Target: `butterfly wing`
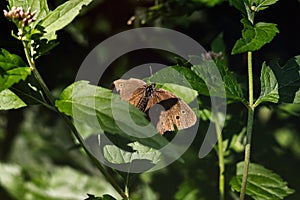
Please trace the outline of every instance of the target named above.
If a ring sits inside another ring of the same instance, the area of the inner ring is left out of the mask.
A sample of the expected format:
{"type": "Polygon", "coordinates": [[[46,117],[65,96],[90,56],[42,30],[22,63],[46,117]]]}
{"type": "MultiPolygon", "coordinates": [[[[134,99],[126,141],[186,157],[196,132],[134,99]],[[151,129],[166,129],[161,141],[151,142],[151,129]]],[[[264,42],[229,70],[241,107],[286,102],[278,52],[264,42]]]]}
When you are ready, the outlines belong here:
{"type": "Polygon", "coordinates": [[[147,86],[145,82],[141,80],[133,78],[127,80],[121,79],[114,81],[115,88],[120,94],[121,99],[125,100],[137,107],[139,107],[141,103],[145,103],[143,110],[148,113],[149,117],[156,126],[159,133],[162,134],[167,131],[174,131],[174,124],[180,130],[193,126],[197,120],[196,116],[192,110],[185,102],[180,99],[175,95],[168,91],[163,89],[155,89],[145,100],[145,94],[147,86]],[[156,110],[152,113],[151,115],[151,110],[156,110]]]}
{"type": "Polygon", "coordinates": [[[158,123],[157,121],[156,127],[160,134],[162,134],[167,131],[173,131],[175,130],[174,126],[175,124],[179,131],[180,130],[191,127],[192,126],[196,123],[197,119],[196,115],[194,113],[190,107],[182,100],[177,97],[173,94],[165,90],[161,89],[157,89],[155,94],[161,101],[157,103],[161,105],[165,108],[165,109],[160,112],[158,123]]]}
{"type": "MultiPolygon", "coordinates": [[[[143,88],[147,87],[146,86],[146,83],[143,81],[138,79],[132,78],[131,78],[127,80],[123,79],[119,79],[113,82],[114,85],[117,92],[119,92],[121,99],[128,101],[130,101],[131,97],[134,96],[136,97],[133,99],[142,98],[143,92],[143,88]],[[138,89],[139,89],[139,91],[135,91],[138,89]]],[[[129,103],[131,103],[134,105],[135,100],[129,103]]]]}
{"type": "MultiPolygon", "coordinates": [[[[166,90],[162,89],[155,89],[155,91],[153,93],[151,99],[150,97],[147,105],[146,110],[149,110],[153,105],[157,104],[162,101],[169,99],[177,99],[179,98],[170,92],[166,90]]],[[[168,103],[167,101],[165,105],[161,105],[164,107],[164,106],[168,106],[167,103],[168,103]]]]}

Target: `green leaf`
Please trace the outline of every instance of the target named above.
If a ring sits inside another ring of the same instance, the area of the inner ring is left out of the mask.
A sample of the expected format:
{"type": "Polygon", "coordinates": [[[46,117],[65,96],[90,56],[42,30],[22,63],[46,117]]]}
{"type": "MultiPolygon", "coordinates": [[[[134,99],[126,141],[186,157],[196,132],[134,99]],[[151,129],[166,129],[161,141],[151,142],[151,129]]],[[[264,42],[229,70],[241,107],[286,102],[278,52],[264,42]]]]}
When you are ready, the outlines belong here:
{"type": "MultiPolygon", "coordinates": [[[[175,72],[180,74],[181,75],[178,77],[182,77],[182,81],[180,78],[176,77],[174,77],[173,82],[175,81],[185,87],[190,88],[190,87],[197,91],[200,94],[209,94],[205,82],[193,71],[190,68],[178,66],[174,66],[171,68],[177,71],[175,72]],[[186,84],[187,83],[189,84],[186,84]]],[[[176,93],[175,90],[174,92],[176,93]]]]}
{"type": "Polygon", "coordinates": [[[57,39],[56,38],[55,32],[63,28],[73,21],[73,20],[79,13],[82,7],[83,6],[87,6],[93,0],[70,0],[57,7],[54,11],[50,11],[47,15],[39,24],[40,25],[46,29],[43,30],[47,33],[43,36],[49,40],[57,39]]]}
{"type": "Polygon", "coordinates": [[[244,28],[242,32],[242,38],[239,39],[235,44],[232,50],[232,54],[244,53],[245,52],[250,51],[254,51],[258,50],[263,46],[268,43],[272,41],[276,34],[276,33],[280,33],[276,26],[276,24],[270,23],[260,22],[256,24],[253,26],[248,20],[244,19],[240,21],[244,24],[244,28]]]}
{"type": "Polygon", "coordinates": [[[267,8],[271,5],[276,3],[279,0],[229,0],[230,5],[233,6],[245,15],[249,21],[253,24],[254,23],[254,19],[255,13],[261,10],[263,10],[267,8]]]}
{"type": "MultiPolygon", "coordinates": [[[[76,120],[83,120],[89,123],[88,118],[96,116],[100,124],[102,129],[108,132],[113,133],[118,133],[123,134],[115,120],[114,115],[123,116],[125,117],[118,118],[120,124],[122,124],[127,128],[126,121],[126,113],[129,111],[125,109],[130,107],[130,112],[133,118],[140,119],[140,120],[136,122],[142,125],[147,125],[149,122],[145,118],[145,114],[137,109],[133,106],[130,106],[126,101],[116,100],[120,96],[112,94],[111,90],[91,85],[89,85],[87,81],[79,81],[66,88],[62,93],[59,100],[56,101],[56,106],[58,107],[59,111],[71,116],[76,120]],[[116,113],[113,113],[113,109],[115,109],[116,113]]],[[[131,129],[132,133],[139,130],[131,129]]],[[[156,132],[153,126],[153,129],[148,129],[155,132],[156,132]]],[[[93,126],[96,124],[91,124],[89,125],[93,126]]]]}
{"type": "Polygon", "coordinates": [[[114,145],[108,145],[104,146],[104,156],[108,162],[115,164],[127,164],[131,163],[136,160],[148,160],[150,163],[157,164],[160,158],[161,154],[161,152],[152,148],[143,145],[137,142],[127,144],[135,151],[131,152],[127,151],[121,149],[114,145]]]}
{"type": "Polygon", "coordinates": [[[233,72],[232,72],[228,69],[227,65],[226,50],[225,44],[223,38],[223,33],[220,33],[213,41],[211,45],[212,50],[215,52],[221,52],[223,55],[221,59],[215,59],[215,63],[221,75],[225,85],[226,96],[228,103],[237,102],[241,102],[247,105],[247,101],[244,96],[243,93],[241,86],[238,82],[233,72]]]}
{"type": "Polygon", "coordinates": [[[7,50],[1,49],[0,54],[0,91],[9,88],[16,83],[17,83],[21,80],[25,80],[27,76],[31,74],[31,72],[30,68],[26,66],[26,65],[20,57],[14,54],[10,54],[7,50]]]}
{"type": "Polygon", "coordinates": [[[27,106],[19,97],[10,90],[9,89],[5,89],[0,92],[0,110],[5,110],[16,109],[27,106]]]}
{"type": "MultiPolygon", "coordinates": [[[[249,168],[248,179],[246,190],[246,194],[250,196],[256,200],[278,200],[283,199],[290,194],[294,193],[294,190],[288,187],[286,182],[284,182],[280,176],[265,168],[257,164],[251,163],[249,168]]],[[[236,176],[231,179],[230,183],[231,189],[235,191],[240,192],[243,171],[245,163],[241,162],[237,164],[236,176]]]]}
{"type": "Polygon", "coordinates": [[[117,134],[134,141],[138,141],[154,148],[159,148],[168,144],[166,139],[158,134],[156,128],[150,124],[148,120],[145,117],[146,115],[135,107],[125,101],[120,100],[120,95],[112,94],[111,90],[104,88],[91,85],[86,81],[79,81],[66,88],[62,93],[59,100],[55,103],[61,113],[62,112],[73,117],[74,120],[78,122],[77,124],[84,123],[93,128],[93,130],[98,129],[102,129],[102,133],[104,131],[114,134],[117,134]],[[139,137],[130,136],[128,133],[135,135],[139,137]],[[148,139],[141,139],[146,138],[148,139]]]}
{"type": "Polygon", "coordinates": [[[171,66],[171,67],[164,68],[154,73],[150,78],[146,78],[145,82],[146,81],[150,82],[154,82],[161,88],[168,90],[187,103],[189,103],[193,101],[198,95],[197,91],[193,89],[192,83],[188,77],[190,74],[191,76],[191,70],[187,68],[175,66],[171,66]]]}
{"type": "Polygon", "coordinates": [[[255,102],[254,106],[258,106],[261,102],[285,103],[300,103],[300,56],[296,56],[295,58],[291,59],[285,64],[283,68],[279,65],[278,61],[270,63],[270,67],[263,63],[261,74],[261,92],[259,97],[255,102]]]}
{"type": "Polygon", "coordinates": [[[203,89],[198,90],[199,94],[202,94],[207,96],[211,96],[220,97],[218,96],[223,94],[218,90],[224,88],[224,84],[223,81],[218,79],[218,77],[216,77],[215,72],[213,68],[215,64],[214,63],[214,62],[210,60],[205,62],[201,65],[196,65],[192,66],[192,70],[198,77],[198,79],[202,79],[203,80],[201,84],[203,84],[203,87],[206,87],[206,89],[203,88],[203,89]],[[207,88],[208,86],[210,89],[209,91],[207,88]],[[205,84],[208,83],[209,85],[205,84]]]}
{"type": "MultiPolygon", "coordinates": [[[[112,195],[118,195],[108,183],[100,180],[104,180],[104,178],[97,176],[89,176],[73,169],[68,167],[61,167],[51,166],[51,170],[40,170],[40,171],[30,168],[30,170],[23,168],[20,165],[0,163],[0,173],[1,187],[5,188],[14,199],[19,200],[29,199],[50,200],[66,200],[83,199],[86,197],[86,193],[91,193],[99,195],[102,193],[109,193],[112,195]]],[[[106,195],[106,197],[102,199],[109,199],[106,195]]]]}
{"type": "Polygon", "coordinates": [[[218,65],[218,73],[220,73],[222,79],[220,80],[216,74],[215,69],[213,69],[213,68],[215,64],[213,61],[209,60],[205,62],[204,61],[203,65],[198,65],[192,66],[192,70],[201,78],[206,82],[210,84],[209,86],[210,88],[209,93],[207,89],[202,88],[197,92],[204,95],[217,97],[224,98],[224,94],[225,95],[223,90],[225,89],[226,94],[226,98],[228,102],[244,102],[248,101],[244,98],[243,93],[240,86],[237,81],[232,72],[229,71],[227,67],[223,64],[222,65],[218,65]]]}
{"type": "Polygon", "coordinates": [[[95,197],[94,195],[88,194],[88,198],[84,199],[87,200],[117,200],[115,198],[107,194],[103,195],[103,197],[95,197]]]}
{"type": "Polygon", "coordinates": [[[267,66],[265,62],[264,62],[262,67],[260,80],[261,84],[261,92],[259,97],[256,101],[255,106],[256,106],[263,102],[269,102],[278,103],[279,97],[278,88],[278,84],[275,75],[270,67],[267,66]]]}
{"type": "Polygon", "coordinates": [[[189,103],[193,101],[198,96],[198,92],[197,91],[192,89],[188,87],[186,87],[176,84],[164,83],[161,88],[165,89],[176,95],[178,97],[187,103],[189,103]]]}
{"type": "Polygon", "coordinates": [[[253,2],[257,10],[258,11],[266,9],[271,5],[275,4],[278,0],[254,0],[253,2]]]}

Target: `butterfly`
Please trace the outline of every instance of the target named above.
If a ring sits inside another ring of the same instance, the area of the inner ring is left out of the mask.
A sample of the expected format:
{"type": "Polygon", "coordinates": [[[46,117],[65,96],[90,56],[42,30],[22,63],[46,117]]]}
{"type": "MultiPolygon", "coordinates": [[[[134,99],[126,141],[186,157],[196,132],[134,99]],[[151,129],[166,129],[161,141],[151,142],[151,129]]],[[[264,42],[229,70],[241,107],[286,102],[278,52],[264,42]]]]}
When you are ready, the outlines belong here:
{"type": "Polygon", "coordinates": [[[148,85],[143,81],[135,78],[131,78],[127,80],[123,79],[119,79],[113,82],[116,90],[120,95],[121,99],[127,101],[148,115],[156,127],[159,133],[163,134],[167,131],[173,131],[177,129],[180,130],[188,128],[192,126],[196,123],[197,119],[196,115],[188,105],[182,100],[175,95],[168,91],[160,88],[155,88],[155,82],[148,85]]]}

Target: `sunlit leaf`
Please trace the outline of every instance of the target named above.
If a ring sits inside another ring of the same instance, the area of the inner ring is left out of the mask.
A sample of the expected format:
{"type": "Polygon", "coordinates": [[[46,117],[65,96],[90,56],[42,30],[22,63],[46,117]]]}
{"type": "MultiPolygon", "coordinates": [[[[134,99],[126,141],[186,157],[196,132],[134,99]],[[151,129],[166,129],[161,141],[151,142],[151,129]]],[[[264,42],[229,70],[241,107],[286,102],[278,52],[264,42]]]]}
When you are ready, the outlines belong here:
{"type": "Polygon", "coordinates": [[[48,39],[49,40],[56,39],[56,37],[55,32],[63,28],[73,21],[73,20],[79,13],[83,6],[87,6],[93,0],[70,0],[59,6],[54,10],[49,12],[47,15],[39,24],[40,25],[46,29],[43,30],[47,33],[44,37],[48,39]]]}
{"type": "Polygon", "coordinates": [[[17,83],[22,80],[25,80],[27,76],[31,74],[31,70],[30,69],[23,61],[20,57],[14,54],[10,54],[9,52],[3,49],[1,49],[0,54],[0,91],[9,88],[14,84],[17,83]]]}
{"type": "Polygon", "coordinates": [[[261,10],[267,9],[269,6],[274,4],[279,0],[254,0],[253,3],[258,11],[261,10]]]}
{"type": "Polygon", "coordinates": [[[135,160],[148,160],[154,164],[156,164],[159,160],[161,153],[161,152],[152,148],[143,145],[137,142],[132,143],[128,144],[128,146],[132,147],[133,152],[129,152],[121,149],[116,146],[112,145],[106,145],[104,148],[104,155],[107,161],[114,164],[119,164],[130,163],[134,161],[135,160]]]}
{"type": "Polygon", "coordinates": [[[156,128],[150,124],[148,120],[145,117],[146,115],[135,107],[125,101],[122,101],[118,95],[112,93],[112,91],[104,88],[91,85],[86,81],[79,81],[66,88],[62,93],[59,100],[56,101],[56,106],[58,107],[59,111],[73,117],[74,120],[81,123],[85,123],[95,129],[100,129],[113,134],[118,134],[126,138],[137,140],[144,144],[148,145],[155,148],[160,148],[168,143],[166,139],[158,134],[156,128]],[[135,138],[131,135],[133,134],[140,137],[135,138]],[[146,138],[148,139],[141,139],[146,138]]]}
{"type": "Polygon", "coordinates": [[[7,89],[0,91],[0,110],[6,110],[15,109],[19,108],[24,107],[26,106],[26,102],[25,104],[18,96],[8,89],[7,89]]]}

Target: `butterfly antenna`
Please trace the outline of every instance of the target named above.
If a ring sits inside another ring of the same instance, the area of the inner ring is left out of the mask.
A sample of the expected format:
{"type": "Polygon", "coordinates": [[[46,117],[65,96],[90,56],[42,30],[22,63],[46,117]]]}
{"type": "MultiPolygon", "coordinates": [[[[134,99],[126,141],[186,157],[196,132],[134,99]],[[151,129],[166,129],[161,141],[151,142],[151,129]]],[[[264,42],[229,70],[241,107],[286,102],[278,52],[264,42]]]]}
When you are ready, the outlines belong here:
{"type": "Polygon", "coordinates": [[[152,77],[153,77],[152,66],[150,64],[149,68],[150,74],[149,80],[151,81],[152,77]]]}

